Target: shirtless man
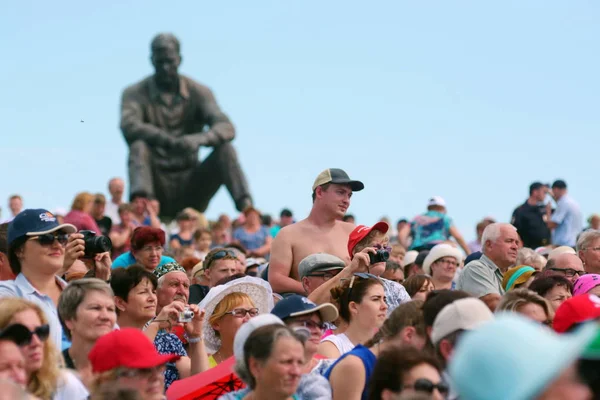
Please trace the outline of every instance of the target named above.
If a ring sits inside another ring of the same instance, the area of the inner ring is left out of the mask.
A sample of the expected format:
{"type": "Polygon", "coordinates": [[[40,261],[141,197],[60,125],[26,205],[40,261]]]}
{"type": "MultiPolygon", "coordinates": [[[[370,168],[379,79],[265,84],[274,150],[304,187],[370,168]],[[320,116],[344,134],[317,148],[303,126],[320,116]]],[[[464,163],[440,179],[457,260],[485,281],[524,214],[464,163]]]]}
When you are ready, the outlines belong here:
{"type": "Polygon", "coordinates": [[[272,242],[271,254],[268,279],[274,291],[278,293],[294,293],[305,294],[304,289],[299,279],[298,266],[301,260],[312,254],[319,253],[325,253],[337,256],[349,264],[350,260],[347,248],[349,235],[354,228],[353,224],[340,221],[349,207],[352,192],[361,190],[365,187],[361,181],[351,180],[345,171],[335,168],[331,168],[319,173],[312,187],[313,206],[308,217],[300,222],[287,226],[281,230],[272,242]]]}

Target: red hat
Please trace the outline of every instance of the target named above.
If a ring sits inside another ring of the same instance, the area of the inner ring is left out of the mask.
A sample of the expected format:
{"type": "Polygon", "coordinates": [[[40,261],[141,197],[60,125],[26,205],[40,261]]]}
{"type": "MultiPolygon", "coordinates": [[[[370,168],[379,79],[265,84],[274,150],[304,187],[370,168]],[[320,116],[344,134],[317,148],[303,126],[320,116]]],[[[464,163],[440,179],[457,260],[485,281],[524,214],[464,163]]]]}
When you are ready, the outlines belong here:
{"type": "Polygon", "coordinates": [[[388,232],[390,226],[385,222],[381,221],[370,227],[364,225],[360,225],[356,226],[354,230],[350,234],[348,244],[348,251],[351,259],[353,257],[353,250],[356,245],[362,240],[371,232],[375,230],[379,231],[384,234],[388,232]]]}
{"type": "Polygon", "coordinates": [[[90,352],[88,357],[92,365],[93,372],[98,373],[108,371],[119,367],[123,367],[135,369],[142,369],[156,367],[177,360],[181,356],[174,354],[166,354],[162,355],[157,352],[153,344],[145,334],[141,330],[133,328],[126,328],[119,330],[115,330],[99,338],[90,352]]]}
{"type": "Polygon", "coordinates": [[[555,317],[553,323],[554,330],[559,333],[563,333],[569,330],[573,325],[597,318],[600,318],[600,297],[593,295],[587,294],[570,298],[561,304],[556,311],[555,317]]]}

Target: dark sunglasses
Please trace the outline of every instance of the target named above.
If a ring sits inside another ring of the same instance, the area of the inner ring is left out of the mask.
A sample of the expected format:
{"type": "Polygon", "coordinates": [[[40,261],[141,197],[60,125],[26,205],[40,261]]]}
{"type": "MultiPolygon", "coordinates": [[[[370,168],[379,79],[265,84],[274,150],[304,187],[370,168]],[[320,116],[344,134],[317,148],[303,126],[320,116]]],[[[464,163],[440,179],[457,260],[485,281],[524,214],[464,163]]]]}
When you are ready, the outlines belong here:
{"type": "Polygon", "coordinates": [[[0,333],[0,337],[7,338],[11,340],[19,346],[25,346],[30,344],[33,338],[33,335],[36,335],[40,341],[44,341],[48,339],[50,332],[50,328],[48,324],[40,326],[31,331],[22,324],[14,324],[9,326],[4,330],[0,333]]]}
{"type": "Polygon", "coordinates": [[[68,234],[61,232],[57,233],[48,233],[31,237],[30,240],[37,240],[40,245],[44,246],[48,246],[53,245],[55,240],[59,242],[63,247],[67,244],[69,236],[68,234]]]}
{"type": "Polygon", "coordinates": [[[437,389],[442,395],[446,395],[449,391],[448,385],[442,382],[435,384],[427,379],[423,378],[421,379],[417,379],[412,386],[404,386],[405,389],[413,388],[416,392],[425,392],[431,394],[433,393],[434,389],[437,389]]]}
{"type": "Polygon", "coordinates": [[[233,257],[237,259],[237,257],[235,253],[231,250],[221,250],[212,255],[208,261],[208,262],[204,268],[205,269],[206,269],[215,261],[223,258],[227,256],[229,256],[233,257]]]}
{"type": "Polygon", "coordinates": [[[311,320],[305,320],[301,321],[294,321],[290,323],[294,325],[299,325],[304,327],[310,330],[310,329],[314,329],[325,330],[326,326],[325,323],[316,322],[311,320]]]}

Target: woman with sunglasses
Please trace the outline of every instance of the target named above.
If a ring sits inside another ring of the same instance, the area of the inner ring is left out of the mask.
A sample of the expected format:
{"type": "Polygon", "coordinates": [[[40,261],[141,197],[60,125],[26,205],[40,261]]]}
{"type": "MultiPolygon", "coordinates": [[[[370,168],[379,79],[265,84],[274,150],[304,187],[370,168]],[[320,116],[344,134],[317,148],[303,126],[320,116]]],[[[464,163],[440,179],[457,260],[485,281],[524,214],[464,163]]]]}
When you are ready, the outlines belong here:
{"type": "Polygon", "coordinates": [[[333,399],[366,400],[368,396],[369,382],[373,374],[373,370],[379,355],[387,349],[399,346],[403,348],[415,348],[422,352],[427,341],[427,336],[421,301],[412,301],[400,305],[394,309],[379,331],[364,346],[360,344],[350,351],[339,358],[324,375],[330,382],[333,392],[333,399]]]}
{"type": "Polygon", "coordinates": [[[110,332],[115,328],[116,318],[114,295],[112,290],[106,282],[93,278],[86,278],[71,282],[62,293],[59,300],[58,310],[65,333],[72,343],[70,348],[66,349],[62,352],[67,367],[78,371],[86,385],[91,380],[91,369],[88,356],[91,349],[100,337],[110,332]]]}
{"type": "Polygon", "coordinates": [[[246,276],[212,288],[198,307],[205,309],[205,320],[203,326],[203,335],[207,351],[210,355],[209,360],[209,366],[214,367],[233,355],[233,344],[235,336],[241,326],[251,318],[259,314],[268,313],[273,307],[272,291],[269,284],[262,279],[246,276]]]}
{"type": "MultiPolygon", "coordinates": [[[[27,209],[18,214],[10,224],[8,229],[9,257],[11,268],[17,276],[15,280],[0,282],[0,297],[20,297],[35,303],[43,310],[50,325],[51,340],[58,349],[62,348],[63,331],[56,310],[59,297],[67,283],[56,276],[61,272],[69,268],[78,257],[83,256],[85,247],[81,234],[75,234],[75,226],[68,224],[59,224],[56,217],[45,209],[27,209]]],[[[102,253],[95,256],[96,266],[110,272],[110,253],[102,253]]]]}
{"type": "Polygon", "coordinates": [[[0,300],[0,331],[12,325],[12,329],[18,329],[19,333],[15,336],[19,341],[19,345],[26,362],[27,382],[27,391],[43,400],[56,400],[60,399],[71,400],[86,399],[88,395],[86,388],[73,373],[68,370],[60,368],[62,364],[62,358],[52,341],[48,340],[50,333],[50,328],[44,312],[35,304],[22,299],[14,298],[7,298],[0,300]]]}
{"type": "Polygon", "coordinates": [[[164,373],[167,363],[172,363],[178,360],[179,356],[175,354],[158,354],[153,344],[140,330],[132,328],[126,328],[121,330],[117,330],[105,335],[98,340],[90,352],[89,357],[94,377],[91,387],[92,394],[100,392],[108,385],[134,389],[140,396],[142,400],[164,400],[164,373]]]}
{"type": "Polygon", "coordinates": [[[331,296],[338,308],[340,317],[347,325],[345,332],[327,336],[323,339],[317,351],[325,357],[335,359],[350,351],[357,345],[367,342],[383,324],[387,315],[387,308],[384,288],[380,279],[374,275],[362,273],[356,273],[351,278],[344,281],[342,285],[331,290],[331,296]]]}
{"type": "Polygon", "coordinates": [[[375,366],[369,387],[369,400],[391,400],[396,399],[402,394],[421,393],[428,394],[430,400],[443,400],[448,392],[448,387],[442,382],[438,363],[435,359],[415,348],[398,348],[391,347],[381,353],[375,366]]]}

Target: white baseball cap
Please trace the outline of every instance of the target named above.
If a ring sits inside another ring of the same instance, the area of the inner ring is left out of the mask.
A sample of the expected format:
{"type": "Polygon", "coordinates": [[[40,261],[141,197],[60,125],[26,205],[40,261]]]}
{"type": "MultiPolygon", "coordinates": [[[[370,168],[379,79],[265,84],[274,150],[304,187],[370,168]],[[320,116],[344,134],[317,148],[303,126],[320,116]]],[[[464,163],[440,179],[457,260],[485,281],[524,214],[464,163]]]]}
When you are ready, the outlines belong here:
{"type": "Polygon", "coordinates": [[[415,250],[409,250],[405,255],[403,259],[401,264],[402,268],[406,267],[406,266],[415,262],[419,252],[415,250]]]}
{"type": "Polygon", "coordinates": [[[446,207],[446,203],[444,199],[440,196],[432,196],[428,201],[427,207],[433,206],[437,206],[446,207]]]}
{"type": "Polygon", "coordinates": [[[431,335],[432,343],[437,344],[441,339],[454,332],[460,330],[474,330],[482,324],[486,322],[494,319],[494,316],[485,303],[478,299],[470,297],[457,300],[444,307],[434,320],[431,335]]]}

